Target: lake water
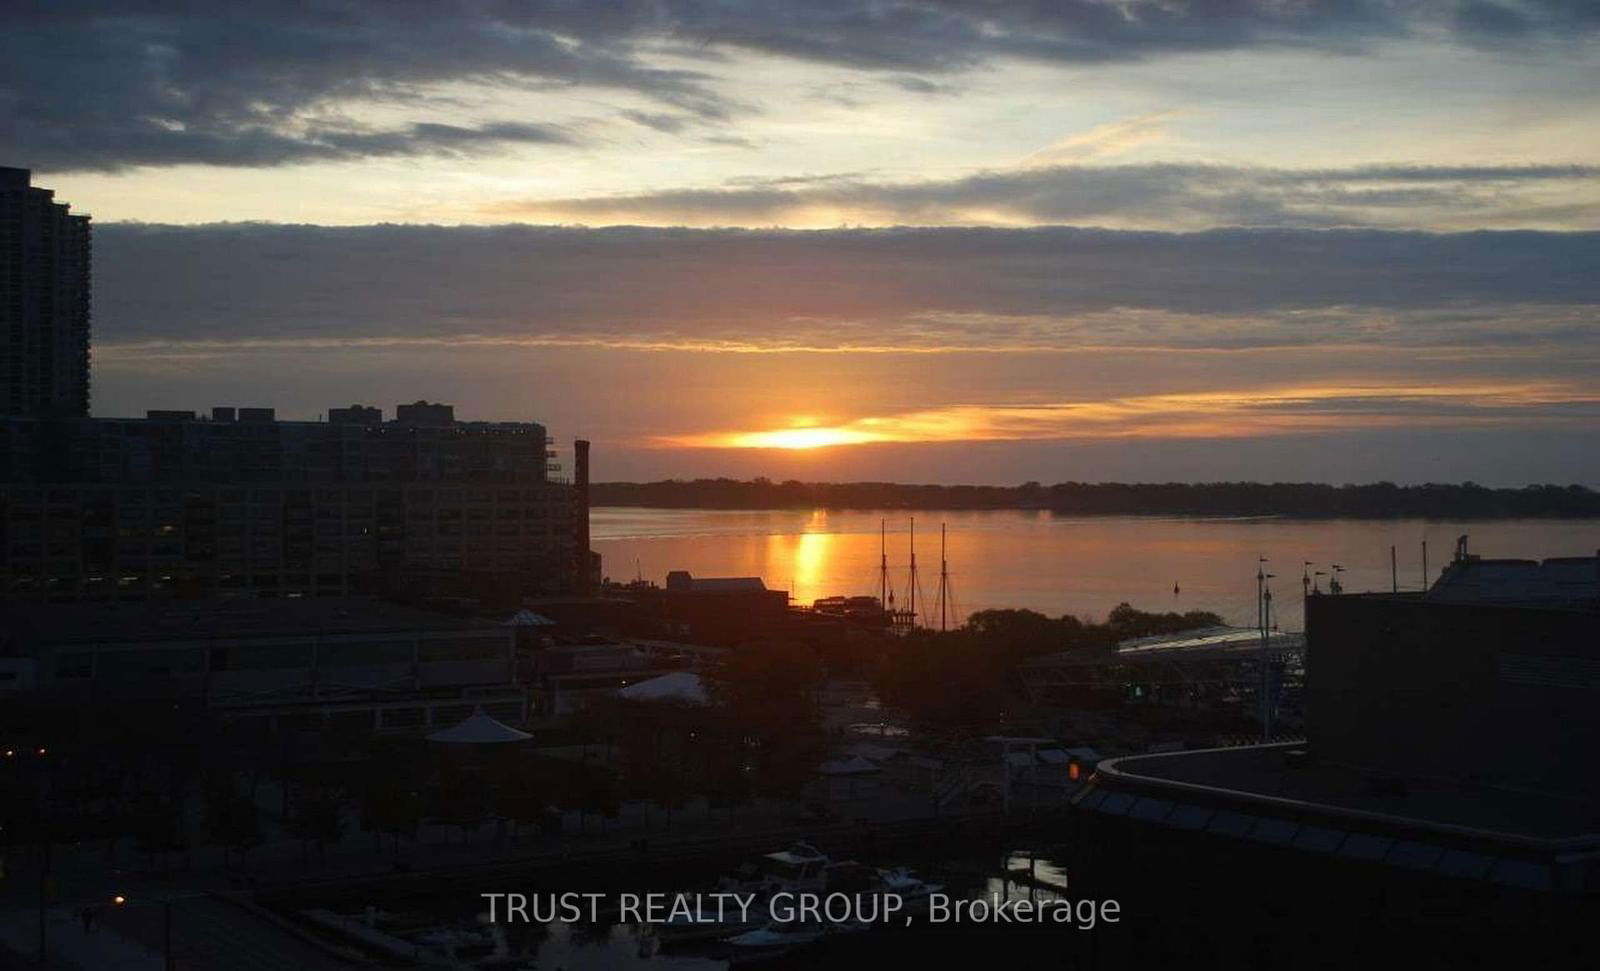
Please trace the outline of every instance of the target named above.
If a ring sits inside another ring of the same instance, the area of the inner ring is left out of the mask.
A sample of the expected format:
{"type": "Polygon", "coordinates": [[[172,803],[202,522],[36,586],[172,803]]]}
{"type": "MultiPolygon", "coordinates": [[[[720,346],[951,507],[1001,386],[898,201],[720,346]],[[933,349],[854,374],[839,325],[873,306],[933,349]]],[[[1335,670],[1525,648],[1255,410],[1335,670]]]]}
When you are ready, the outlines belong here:
{"type": "MultiPolygon", "coordinates": [[[[1255,624],[1257,557],[1268,557],[1279,623],[1286,629],[1300,629],[1303,561],[1325,572],[1340,563],[1346,592],[1390,589],[1390,545],[1397,546],[1399,587],[1413,590],[1423,585],[1421,543],[1428,542],[1429,571],[1435,576],[1449,558],[1458,535],[1470,534],[1470,551],[1490,557],[1592,556],[1600,545],[1600,520],[1533,520],[1487,521],[1228,519],[1144,517],[1063,517],[1044,511],[917,512],[918,609],[936,626],[941,524],[946,526],[952,613],[958,616],[986,608],[1014,607],[1099,618],[1123,600],[1145,610],[1211,610],[1236,623],[1255,624]]],[[[771,587],[788,590],[798,605],[831,595],[877,595],[881,522],[886,521],[890,581],[898,604],[906,604],[911,522],[907,512],[815,510],[722,511],[602,507],[592,511],[593,548],[604,557],[604,573],[621,581],[641,575],[660,584],[669,570],[685,569],[698,576],[759,576],[771,587]]]]}

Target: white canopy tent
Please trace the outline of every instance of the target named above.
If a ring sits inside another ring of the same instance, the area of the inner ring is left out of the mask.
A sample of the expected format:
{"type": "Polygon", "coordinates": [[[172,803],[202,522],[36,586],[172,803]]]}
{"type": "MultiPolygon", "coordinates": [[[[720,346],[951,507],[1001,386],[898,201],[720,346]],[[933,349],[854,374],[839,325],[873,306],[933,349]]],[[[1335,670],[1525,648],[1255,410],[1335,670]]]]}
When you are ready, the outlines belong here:
{"type": "Polygon", "coordinates": [[[499,744],[529,740],[531,735],[508,726],[486,714],[479,708],[470,716],[456,725],[428,735],[428,741],[456,744],[499,744]]]}
{"type": "Polygon", "coordinates": [[[523,627],[541,627],[556,626],[556,622],[545,616],[524,608],[519,610],[504,621],[504,626],[523,627]]]}
{"type": "Polygon", "coordinates": [[[708,705],[712,700],[702,678],[693,672],[680,671],[663,675],[626,686],[617,692],[619,697],[637,701],[675,701],[695,705],[708,705]]]}

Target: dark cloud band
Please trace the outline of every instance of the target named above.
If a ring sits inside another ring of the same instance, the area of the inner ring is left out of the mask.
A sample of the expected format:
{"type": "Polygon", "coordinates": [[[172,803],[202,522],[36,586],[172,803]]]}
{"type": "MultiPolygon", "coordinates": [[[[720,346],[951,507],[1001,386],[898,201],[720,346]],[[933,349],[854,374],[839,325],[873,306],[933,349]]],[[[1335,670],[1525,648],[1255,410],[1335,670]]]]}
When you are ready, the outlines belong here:
{"type": "Polygon", "coordinates": [[[1600,233],[1227,230],[1188,234],[1053,228],[781,231],[628,228],[222,225],[187,227],[105,224],[96,228],[96,343],[193,340],[489,337],[640,345],[865,346],[1067,347],[1098,343],[1222,348],[1345,341],[1392,344],[1559,342],[1593,355],[1600,333],[1600,233]]]}
{"type": "Polygon", "coordinates": [[[352,0],[335,5],[235,0],[197,4],[22,1],[7,6],[0,28],[0,139],[14,163],[55,171],[186,163],[261,166],[362,155],[480,150],[509,141],[563,141],[534,121],[527,129],[445,135],[423,129],[429,107],[421,93],[442,83],[583,87],[636,92],[665,109],[631,115],[633,121],[667,131],[698,119],[721,123],[751,109],[722,91],[706,71],[658,66],[662,50],[712,66],[730,49],[875,71],[906,90],[934,94],[950,89],[937,78],[1005,58],[1074,64],[1119,61],[1195,52],[1283,46],[1356,52],[1380,40],[1422,35],[1480,45],[1580,45],[1600,24],[1589,0],[1339,0],[1305,3],[1270,0],[1053,0],[987,0],[838,0],[715,2],[711,0],[630,0],[580,4],[564,0],[440,0],[431,3],[352,0]],[[317,124],[344,102],[373,99],[413,105],[412,127],[376,132],[317,124]]]}
{"type": "Polygon", "coordinates": [[[809,211],[846,212],[869,224],[966,225],[1009,223],[1060,223],[1192,228],[1231,226],[1320,227],[1390,226],[1455,228],[1502,224],[1521,227],[1537,216],[1533,194],[1556,186],[1573,194],[1561,218],[1572,222],[1600,209],[1600,167],[1568,165],[1478,166],[1387,166],[1301,170],[1185,164],[1051,166],[984,172],[945,181],[885,182],[854,176],[813,178],[801,184],[772,183],[625,195],[513,202],[494,207],[494,213],[550,221],[613,223],[761,225],[805,223],[809,211]]]}

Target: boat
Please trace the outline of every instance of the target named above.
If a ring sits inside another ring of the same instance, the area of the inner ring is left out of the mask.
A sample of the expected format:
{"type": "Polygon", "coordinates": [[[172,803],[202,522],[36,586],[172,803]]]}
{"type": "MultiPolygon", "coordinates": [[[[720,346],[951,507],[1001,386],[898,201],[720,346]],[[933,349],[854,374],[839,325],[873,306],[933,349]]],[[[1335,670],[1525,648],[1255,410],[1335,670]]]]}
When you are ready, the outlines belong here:
{"type": "Polygon", "coordinates": [[[741,893],[753,893],[763,900],[780,891],[801,892],[825,889],[829,869],[837,865],[808,842],[799,841],[782,850],[766,854],[752,864],[747,864],[719,879],[717,889],[722,892],[741,893]]]}
{"type": "Polygon", "coordinates": [[[781,892],[798,893],[826,891],[831,885],[831,874],[856,864],[835,862],[811,844],[798,841],[781,850],[765,854],[720,877],[715,888],[717,893],[736,894],[753,898],[746,920],[739,919],[745,915],[737,908],[731,908],[723,914],[723,919],[697,913],[672,917],[658,928],[663,938],[674,945],[761,929],[768,922],[769,904],[774,895],[781,892]]]}
{"type": "Polygon", "coordinates": [[[930,883],[918,877],[908,867],[879,868],[879,892],[898,895],[908,909],[926,907],[932,895],[939,893],[944,889],[942,884],[930,883]]]}
{"type": "Polygon", "coordinates": [[[832,932],[835,928],[815,921],[802,921],[798,920],[780,921],[773,919],[757,928],[725,938],[725,943],[741,948],[786,948],[814,942],[832,932]]]}

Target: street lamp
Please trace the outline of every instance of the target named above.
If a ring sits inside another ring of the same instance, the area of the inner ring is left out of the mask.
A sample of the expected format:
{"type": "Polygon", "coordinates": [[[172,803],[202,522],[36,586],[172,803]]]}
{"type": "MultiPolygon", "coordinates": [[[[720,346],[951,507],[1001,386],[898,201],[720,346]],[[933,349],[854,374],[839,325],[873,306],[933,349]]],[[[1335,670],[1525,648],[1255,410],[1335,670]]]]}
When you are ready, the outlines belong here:
{"type": "MultiPolygon", "coordinates": [[[[174,971],[175,967],[172,934],[172,910],[173,898],[160,898],[154,902],[160,902],[162,906],[163,940],[163,966],[166,971],[174,971]]],[[[122,894],[117,894],[112,897],[112,904],[117,907],[126,906],[129,902],[129,898],[122,894]]],[[[201,895],[186,895],[190,896],[203,896],[201,895]]]]}

